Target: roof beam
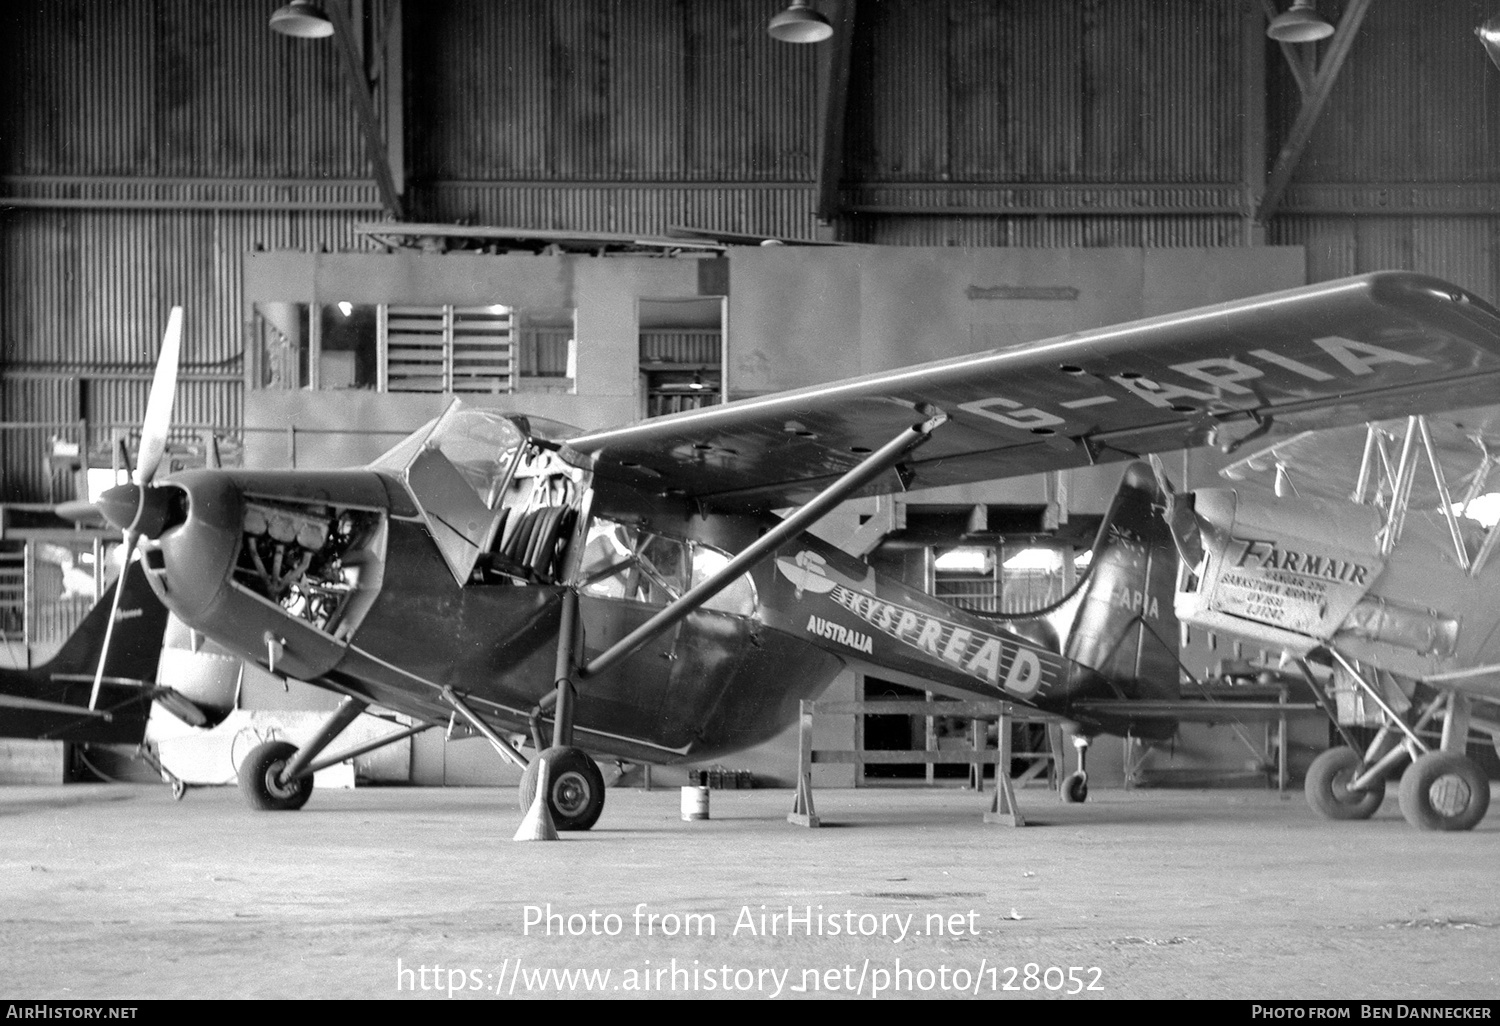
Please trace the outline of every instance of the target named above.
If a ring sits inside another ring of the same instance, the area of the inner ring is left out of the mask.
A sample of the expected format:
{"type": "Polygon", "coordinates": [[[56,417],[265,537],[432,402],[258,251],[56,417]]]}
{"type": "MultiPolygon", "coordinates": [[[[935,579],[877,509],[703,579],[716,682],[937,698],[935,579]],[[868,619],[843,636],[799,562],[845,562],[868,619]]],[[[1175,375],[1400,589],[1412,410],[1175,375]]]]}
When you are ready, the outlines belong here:
{"type": "Polygon", "coordinates": [[[354,93],[356,113],[361,124],[368,160],[384,207],[391,216],[398,220],[404,217],[403,206],[384,141],[382,127],[371,93],[370,82],[358,47],[353,20],[343,0],[330,0],[325,7],[334,28],[334,36],[346,78],[354,93]]]}
{"type": "Polygon", "coordinates": [[[843,213],[841,185],[845,153],[845,130],[847,119],[847,98],[851,67],[856,18],[857,0],[839,0],[831,18],[835,30],[825,58],[819,68],[821,102],[819,110],[819,159],[816,189],[816,218],[828,225],[843,213]]]}

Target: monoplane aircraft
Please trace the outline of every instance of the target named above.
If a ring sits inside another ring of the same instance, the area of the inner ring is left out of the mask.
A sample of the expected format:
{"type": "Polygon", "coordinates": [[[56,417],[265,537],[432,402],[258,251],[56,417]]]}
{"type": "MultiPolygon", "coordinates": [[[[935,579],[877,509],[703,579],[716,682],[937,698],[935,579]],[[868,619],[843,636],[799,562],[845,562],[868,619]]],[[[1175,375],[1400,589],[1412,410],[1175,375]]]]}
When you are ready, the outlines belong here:
{"type": "Polygon", "coordinates": [[[890,665],[960,692],[1007,700],[1079,720],[1086,733],[1129,724],[1088,713],[1087,700],[1176,694],[1178,675],[1166,597],[1173,570],[1164,527],[1140,512],[1159,498],[1145,469],[1129,470],[1079,592],[1048,614],[1004,623],[980,618],[874,574],[868,566],[805,532],[847,498],[1096,464],[1211,443],[1229,451],[1259,437],[1488,401],[1500,379],[1500,313],[1453,285],[1410,274],[1387,272],[716,406],[608,430],[581,432],[537,418],[456,406],[366,467],[329,473],[194,469],[154,479],[169,419],[182,319],[173,315],[147,414],[135,480],[105,495],[105,513],[143,553],[146,570],[163,601],[188,624],[248,659],[347,696],[344,703],[300,750],[282,741],[259,746],[241,763],[240,786],[259,809],[296,809],[309,800],[312,771],[351,755],[319,756],[371,702],[430,724],[463,720],[525,770],[522,803],[540,789],[559,828],[588,829],[605,802],[601,775],[589,754],[662,764],[708,758],[760,743],[795,721],[799,700],[816,695],[845,664],[890,665]],[[525,756],[508,738],[527,733],[542,758],[525,756]],[[1153,644],[1153,623],[1168,626],[1168,645],[1153,644]]]}
{"type": "Polygon", "coordinates": [[[1388,781],[1400,776],[1399,805],[1407,821],[1422,829],[1459,830],[1475,827],[1488,809],[1491,788],[1484,769],[1466,752],[1472,738],[1500,749],[1500,562],[1492,559],[1500,540],[1490,474],[1500,456],[1490,410],[1435,418],[1419,414],[1359,429],[1298,435],[1252,453],[1221,471],[1233,481],[1273,474],[1273,486],[1202,489],[1172,498],[1170,519],[1183,556],[1184,572],[1176,610],[1187,623],[1236,635],[1288,656],[1326,707],[1346,742],[1321,754],[1310,767],[1304,786],[1312,808],[1333,819],[1368,818],[1382,805],[1388,781]],[[1369,744],[1361,744],[1349,727],[1378,726],[1369,744]]]}

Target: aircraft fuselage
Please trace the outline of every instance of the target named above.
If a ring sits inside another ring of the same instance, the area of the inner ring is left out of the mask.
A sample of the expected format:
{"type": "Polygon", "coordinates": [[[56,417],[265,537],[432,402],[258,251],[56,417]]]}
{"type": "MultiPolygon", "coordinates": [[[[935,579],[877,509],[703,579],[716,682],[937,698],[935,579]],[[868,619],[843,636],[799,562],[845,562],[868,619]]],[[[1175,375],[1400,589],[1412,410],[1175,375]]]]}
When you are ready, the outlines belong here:
{"type": "MultiPolygon", "coordinates": [[[[576,476],[571,517],[550,516],[551,506],[509,512],[527,526],[490,530],[489,554],[464,549],[483,507],[461,513],[444,471],[423,454],[404,478],[383,470],[320,472],[187,471],[166,482],[186,494],[173,523],[146,547],[146,564],[159,595],[186,623],[264,667],[436,723],[453,714],[443,690],[451,687],[496,729],[523,732],[539,702],[552,691],[564,592],[576,589],[581,623],[580,666],[611,647],[779,521],[774,516],[700,514],[666,497],[576,476]],[[553,541],[539,525],[573,524],[553,541]]],[[[598,754],[663,763],[714,757],[765,741],[795,721],[800,701],[818,695],[847,664],[893,669],[955,691],[1008,700],[1067,715],[1074,699],[1121,697],[1137,679],[1157,675],[1163,687],[1175,687],[1175,668],[1118,641],[1127,624],[1161,612],[1148,588],[1149,540],[1117,527],[1093,587],[1051,621],[1042,618],[1007,625],[977,617],[873,572],[868,565],[807,534],[790,541],[710,601],[603,672],[578,681],[574,726],[581,744],[598,754]]],[[[1151,515],[1145,498],[1137,519],[1151,515]]]]}

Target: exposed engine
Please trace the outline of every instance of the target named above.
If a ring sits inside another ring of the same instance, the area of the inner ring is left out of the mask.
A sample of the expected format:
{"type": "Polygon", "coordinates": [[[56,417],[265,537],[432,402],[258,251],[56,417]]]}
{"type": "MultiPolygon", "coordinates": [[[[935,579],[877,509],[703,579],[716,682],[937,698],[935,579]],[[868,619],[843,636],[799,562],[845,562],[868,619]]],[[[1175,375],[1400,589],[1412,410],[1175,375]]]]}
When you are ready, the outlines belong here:
{"type": "Polygon", "coordinates": [[[252,499],[246,502],[242,542],[235,570],[235,581],[279,605],[287,612],[322,630],[328,630],[359,586],[365,548],[379,527],[380,517],[376,512],[314,505],[295,508],[252,499]]]}

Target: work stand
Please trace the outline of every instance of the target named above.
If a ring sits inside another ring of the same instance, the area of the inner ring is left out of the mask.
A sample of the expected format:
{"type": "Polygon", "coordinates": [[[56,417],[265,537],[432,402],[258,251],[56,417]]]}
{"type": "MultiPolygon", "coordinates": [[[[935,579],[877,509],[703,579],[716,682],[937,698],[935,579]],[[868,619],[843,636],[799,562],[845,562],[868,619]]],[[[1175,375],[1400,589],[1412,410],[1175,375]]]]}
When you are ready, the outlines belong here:
{"type": "Polygon", "coordinates": [[[859,768],[869,764],[924,764],[964,762],[970,763],[970,783],[978,791],[984,791],[984,766],[994,765],[993,796],[983,822],[1018,827],[1026,825],[1008,772],[1012,758],[1011,727],[1018,720],[1010,703],[995,701],[921,701],[890,699],[862,701],[801,702],[799,725],[799,762],[793,807],[787,818],[791,824],[811,828],[822,825],[814,807],[812,776],[814,764],[851,764],[859,768]],[[989,748],[984,729],[975,729],[970,749],[928,750],[814,749],[813,732],[815,716],[860,715],[891,714],[964,717],[977,721],[998,721],[997,747],[989,748]]]}

